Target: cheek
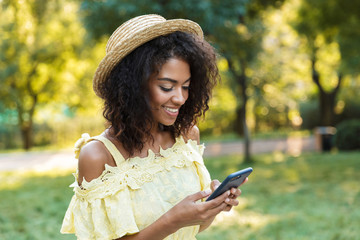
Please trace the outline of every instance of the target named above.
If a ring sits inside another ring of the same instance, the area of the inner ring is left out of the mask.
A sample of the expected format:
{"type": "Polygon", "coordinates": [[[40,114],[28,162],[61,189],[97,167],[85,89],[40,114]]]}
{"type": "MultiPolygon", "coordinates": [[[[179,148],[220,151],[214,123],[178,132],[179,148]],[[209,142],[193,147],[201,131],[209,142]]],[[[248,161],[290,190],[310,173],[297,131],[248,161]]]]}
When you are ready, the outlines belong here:
{"type": "Polygon", "coordinates": [[[186,100],[188,100],[189,96],[189,91],[187,91],[184,95],[186,100]]]}
{"type": "Polygon", "coordinates": [[[167,98],[162,92],[159,91],[155,92],[157,91],[153,92],[152,91],[150,98],[150,104],[153,106],[160,106],[165,103],[167,98]]]}
{"type": "Polygon", "coordinates": [[[184,96],[185,100],[185,102],[189,100],[190,92],[188,91],[186,91],[183,96],[184,96]]]}

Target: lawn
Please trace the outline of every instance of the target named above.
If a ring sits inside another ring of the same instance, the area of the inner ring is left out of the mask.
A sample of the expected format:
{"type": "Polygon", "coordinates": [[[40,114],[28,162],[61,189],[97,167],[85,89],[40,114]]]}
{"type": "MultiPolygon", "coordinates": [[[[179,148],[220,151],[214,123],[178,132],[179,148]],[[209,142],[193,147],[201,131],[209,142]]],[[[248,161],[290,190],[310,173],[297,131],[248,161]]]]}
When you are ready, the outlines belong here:
{"type": "MultiPolygon", "coordinates": [[[[254,164],[250,164],[254,170],[247,184],[241,187],[242,193],[239,206],[229,213],[224,213],[218,216],[212,226],[204,232],[198,235],[198,240],[257,239],[315,239],[319,240],[324,239],[360,239],[360,152],[348,153],[307,153],[297,157],[293,157],[279,153],[256,155],[254,164]]],[[[71,173],[54,171],[45,173],[23,172],[0,172],[0,239],[8,240],[37,239],[76,239],[71,235],[60,235],[59,230],[63,216],[72,195],[72,190],[67,186],[74,181],[71,173]]],[[[228,157],[206,158],[206,164],[213,177],[221,180],[229,173],[250,165],[240,164],[242,156],[226,156],[228,157]]]]}

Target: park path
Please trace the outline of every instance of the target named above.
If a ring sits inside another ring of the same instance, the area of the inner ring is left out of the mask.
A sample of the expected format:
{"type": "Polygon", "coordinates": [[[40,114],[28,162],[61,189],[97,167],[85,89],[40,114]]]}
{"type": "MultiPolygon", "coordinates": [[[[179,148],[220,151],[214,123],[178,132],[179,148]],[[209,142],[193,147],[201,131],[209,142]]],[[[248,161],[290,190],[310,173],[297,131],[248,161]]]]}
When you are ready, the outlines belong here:
{"type": "MultiPolygon", "coordinates": [[[[76,169],[77,161],[74,157],[73,149],[66,149],[59,151],[24,152],[16,153],[0,153],[0,171],[23,170],[34,170],[38,171],[57,170],[63,170],[76,169]]],[[[251,153],[264,153],[275,152],[273,151],[288,153],[294,155],[299,155],[303,152],[316,150],[315,138],[312,136],[308,137],[291,137],[282,139],[260,140],[253,140],[251,143],[251,153]]],[[[204,158],[232,154],[239,154],[243,153],[244,145],[240,140],[235,142],[221,143],[207,143],[204,154],[204,158]]]]}

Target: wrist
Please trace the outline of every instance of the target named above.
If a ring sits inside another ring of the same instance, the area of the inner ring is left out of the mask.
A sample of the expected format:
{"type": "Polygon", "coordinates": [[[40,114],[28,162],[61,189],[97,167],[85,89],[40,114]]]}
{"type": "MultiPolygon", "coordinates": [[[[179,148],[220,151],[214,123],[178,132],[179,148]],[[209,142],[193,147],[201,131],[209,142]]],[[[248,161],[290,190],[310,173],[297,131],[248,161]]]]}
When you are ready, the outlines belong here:
{"type": "Polygon", "coordinates": [[[165,227],[170,234],[172,234],[174,233],[181,228],[177,223],[176,219],[175,219],[173,214],[171,214],[171,211],[169,211],[165,213],[159,220],[161,219],[165,227]]]}

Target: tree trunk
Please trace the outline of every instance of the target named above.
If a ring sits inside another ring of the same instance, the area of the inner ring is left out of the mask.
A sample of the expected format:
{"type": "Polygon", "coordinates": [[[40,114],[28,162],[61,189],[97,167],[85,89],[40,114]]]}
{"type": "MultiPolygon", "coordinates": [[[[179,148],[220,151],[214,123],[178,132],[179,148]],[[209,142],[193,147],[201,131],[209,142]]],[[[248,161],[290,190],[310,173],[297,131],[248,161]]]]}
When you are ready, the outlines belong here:
{"type": "MultiPolygon", "coordinates": [[[[32,101],[31,105],[29,109],[26,109],[25,105],[21,100],[21,98],[19,98],[15,101],[16,103],[17,110],[18,114],[18,125],[20,129],[22,138],[23,146],[23,147],[27,152],[33,145],[33,118],[35,110],[38,100],[38,95],[31,89],[30,80],[29,80],[27,84],[27,86],[29,90],[32,101]]],[[[14,84],[12,87],[16,90],[16,88],[14,84]]]]}
{"type": "Polygon", "coordinates": [[[250,136],[246,118],[246,110],[247,102],[248,98],[246,92],[246,82],[245,67],[243,67],[243,70],[241,76],[237,79],[239,79],[239,83],[241,87],[241,95],[243,102],[243,106],[241,107],[241,111],[240,115],[242,122],[243,131],[244,139],[244,161],[247,163],[251,162],[250,151],[250,136]]]}
{"type": "Polygon", "coordinates": [[[319,90],[319,102],[320,120],[320,124],[323,126],[334,126],[335,124],[335,114],[334,110],[336,103],[336,98],[338,91],[339,91],[342,80],[342,73],[338,74],[338,82],[336,87],[330,92],[326,92],[320,83],[320,78],[319,74],[315,68],[316,59],[313,56],[312,63],[312,79],[313,81],[317,86],[319,90]]]}
{"type": "Polygon", "coordinates": [[[333,126],[334,124],[334,111],[333,111],[335,104],[335,96],[332,94],[327,93],[323,91],[320,91],[319,98],[320,106],[320,124],[323,126],[333,126]]]}
{"type": "Polygon", "coordinates": [[[242,105],[237,107],[236,113],[236,117],[234,129],[237,134],[245,136],[244,137],[244,162],[246,163],[250,163],[251,161],[250,144],[250,135],[246,119],[246,110],[247,102],[248,98],[246,92],[246,83],[247,77],[245,73],[246,66],[245,61],[241,61],[241,75],[237,74],[234,68],[232,61],[229,59],[227,59],[229,67],[230,73],[231,71],[236,81],[240,88],[239,94],[241,99],[242,100],[237,102],[242,102],[242,105]]]}
{"type": "Polygon", "coordinates": [[[21,132],[23,143],[23,147],[26,151],[31,150],[29,149],[33,146],[32,135],[32,129],[33,127],[31,123],[29,123],[24,126],[21,127],[21,132]]]}

